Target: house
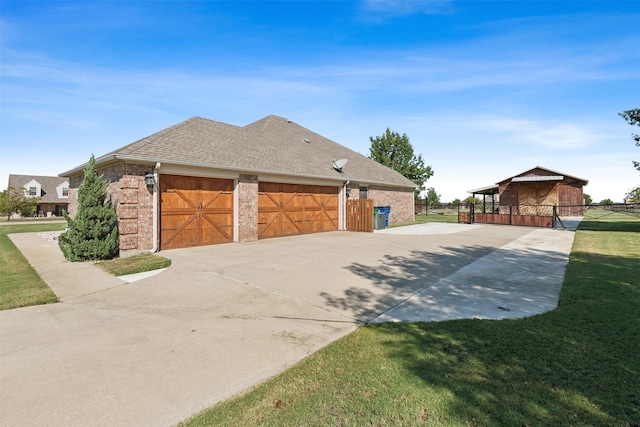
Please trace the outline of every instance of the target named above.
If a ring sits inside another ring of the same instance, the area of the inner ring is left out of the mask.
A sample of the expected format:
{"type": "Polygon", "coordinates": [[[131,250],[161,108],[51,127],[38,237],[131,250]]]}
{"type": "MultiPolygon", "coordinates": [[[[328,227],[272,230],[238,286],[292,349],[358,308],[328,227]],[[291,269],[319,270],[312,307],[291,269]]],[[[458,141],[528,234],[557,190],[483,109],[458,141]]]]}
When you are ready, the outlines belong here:
{"type": "MultiPolygon", "coordinates": [[[[502,180],[492,185],[468,191],[475,197],[480,194],[483,198],[483,203],[480,208],[476,207],[476,212],[505,215],[509,215],[513,222],[513,215],[532,216],[551,216],[555,205],[559,216],[583,216],[584,200],[583,187],[588,184],[588,180],[538,166],[516,175],[502,180]],[[491,200],[486,200],[489,195],[491,200]]],[[[481,217],[476,216],[476,222],[486,222],[481,217]]],[[[498,218],[486,219],[492,221],[498,221],[498,218]]],[[[535,223],[529,225],[545,225],[535,223]]]]}
{"type": "Polygon", "coordinates": [[[48,176],[18,175],[10,174],[9,179],[8,186],[18,190],[22,189],[26,197],[38,197],[39,200],[37,204],[36,215],[42,217],[62,216],[62,211],[67,210],[69,201],[68,195],[69,187],[69,180],[64,177],[48,176]]]}
{"type": "MultiPolygon", "coordinates": [[[[98,172],[110,183],[108,190],[118,214],[121,252],[166,249],[231,242],[247,242],[267,238],[345,229],[346,198],[372,198],[376,206],[390,206],[389,223],[413,221],[415,184],[395,171],[284,118],[271,115],[243,127],[236,126],[198,117],[194,117],[95,159],[98,172]]],[[[61,174],[70,178],[70,215],[74,215],[77,208],[76,193],[82,180],[84,164],[61,174]]]]}

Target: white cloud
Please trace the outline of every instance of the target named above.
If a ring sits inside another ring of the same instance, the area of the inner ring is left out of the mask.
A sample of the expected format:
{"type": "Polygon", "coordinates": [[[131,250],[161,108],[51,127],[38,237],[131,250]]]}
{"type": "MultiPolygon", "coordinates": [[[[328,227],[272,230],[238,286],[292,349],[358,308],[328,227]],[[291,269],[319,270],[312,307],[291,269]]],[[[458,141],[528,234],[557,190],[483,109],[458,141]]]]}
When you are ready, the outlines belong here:
{"type": "Polygon", "coordinates": [[[554,149],[569,149],[586,148],[603,140],[603,135],[587,126],[569,123],[556,123],[526,120],[501,117],[484,117],[476,118],[469,122],[469,126],[474,129],[498,136],[502,140],[506,141],[511,140],[515,143],[526,143],[554,149]]]}
{"type": "Polygon", "coordinates": [[[435,15],[452,13],[453,9],[451,0],[413,0],[409,1],[405,0],[361,0],[361,8],[367,13],[369,18],[384,18],[417,14],[435,15]]]}

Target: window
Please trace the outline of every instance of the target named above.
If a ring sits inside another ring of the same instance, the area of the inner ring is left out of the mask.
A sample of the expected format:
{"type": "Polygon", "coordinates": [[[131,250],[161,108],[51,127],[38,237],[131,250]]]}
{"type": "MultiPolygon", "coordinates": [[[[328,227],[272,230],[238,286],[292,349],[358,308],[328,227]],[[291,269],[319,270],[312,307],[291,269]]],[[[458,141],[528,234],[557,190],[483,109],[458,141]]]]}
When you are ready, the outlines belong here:
{"type": "Polygon", "coordinates": [[[364,186],[360,186],[359,189],[359,198],[362,199],[367,199],[368,197],[368,187],[364,186]]]}
{"type": "Polygon", "coordinates": [[[68,197],[68,188],[63,188],[62,191],[62,196],[64,197],[68,197]]]}
{"type": "Polygon", "coordinates": [[[36,187],[29,187],[29,195],[31,196],[35,196],[37,195],[36,191],[37,191],[36,187]]]}

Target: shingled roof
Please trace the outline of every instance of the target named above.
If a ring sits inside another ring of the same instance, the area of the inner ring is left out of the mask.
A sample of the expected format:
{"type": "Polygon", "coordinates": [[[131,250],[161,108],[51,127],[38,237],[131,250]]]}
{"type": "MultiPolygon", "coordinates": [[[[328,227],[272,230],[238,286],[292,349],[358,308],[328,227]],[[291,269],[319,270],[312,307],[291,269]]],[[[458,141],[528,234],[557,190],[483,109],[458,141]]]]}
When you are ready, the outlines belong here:
{"type": "Polygon", "coordinates": [[[68,179],[64,177],[46,176],[24,175],[18,175],[10,174],[9,179],[8,186],[17,189],[25,188],[26,184],[33,180],[37,181],[41,187],[41,194],[36,196],[40,197],[39,203],[45,203],[64,204],[68,203],[68,198],[58,198],[57,187],[68,179]]]}
{"type": "Polygon", "coordinates": [[[507,178],[500,181],[496,184],[500,184],[510,180],[513,182],[524,182],[547,181],[561,181],[566,177],[580,182],[584,185],[588,185],[588,180],[574,176],[569,175],[565,173],[555,171],[538,165],[537,166],[512,177],[507,178]]]}
{"type": "MultiPolygon", "coordinates": [[[[415,187],[414,183],[395,171],[282,117],[271,115],[243,127],[235,126],[198,117],[192,118],[97,158],[97,164],[118,160],[133,162],[155,162],[222,169],[242,173],[275,174],[345,181],[349,180],[363,184],[373,184],[411,188],[415,187]],[[341,172],[333,169],[332,160],[348,159],[341,172]]],[[[83,169],[83,165],[60,175],[70,176],[80,173],[83,169]]]]}

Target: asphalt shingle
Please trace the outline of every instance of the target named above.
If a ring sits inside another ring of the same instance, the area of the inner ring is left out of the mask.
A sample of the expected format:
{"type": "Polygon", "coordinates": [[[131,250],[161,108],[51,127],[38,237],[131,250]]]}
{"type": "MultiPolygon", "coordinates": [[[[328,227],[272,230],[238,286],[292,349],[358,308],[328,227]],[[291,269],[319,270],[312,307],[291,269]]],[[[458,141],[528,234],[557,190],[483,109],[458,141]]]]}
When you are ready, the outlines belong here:
{"type": "MultiPolygon", "coordinates": [[[[216,168],[242,172],[305,176],[388,186],[415,187],[414,183],[395,171],[295,123],[282,117],[271,115],[245,126],[240,127],[198,117],[194,117],[97,158],[97,162],[113,157],[133,160],[169,163],[216,168]],[[338,159],[348,159],[341,173],[332,167],[332,161],[338,159]]],[[[79,167],[69,172],[75,173],[83,167],[79,167]]]]}

